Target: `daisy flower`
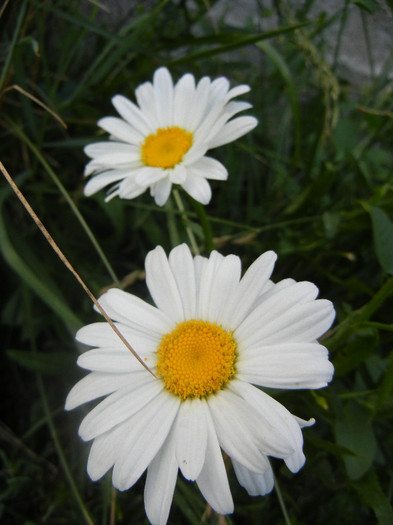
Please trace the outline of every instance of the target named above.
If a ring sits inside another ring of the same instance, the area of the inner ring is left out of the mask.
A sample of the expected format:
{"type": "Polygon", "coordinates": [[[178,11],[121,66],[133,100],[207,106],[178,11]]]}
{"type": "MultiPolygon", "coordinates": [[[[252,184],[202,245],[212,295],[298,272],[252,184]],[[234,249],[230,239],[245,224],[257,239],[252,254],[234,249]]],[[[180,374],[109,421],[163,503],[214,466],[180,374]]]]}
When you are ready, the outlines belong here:
{"type": "Polygon", "coordinates": [[[92,441],[87,468],[91,480],[97,480],[113,467],[112,478],[114,487],[122,491],[130,488],[147,469],[144,497],[146,514],[153,525],[163,525],[167,522],[179,468],[185,479],[195,480],[204,498],[217,513],[226,514],[234,511],[222,450],[230,457],[238,482],[252,495],[264,495],[273,489],[273,475],[267,456],[282,458],[293,473],[304,465],[302,427],[313,424],[314,420],[305,421],[293,415],[281,404],[259,388],[310,389],[325,387],[334,374],[327,349],[316,341],[332,324],[335,314],[332,302],[316,298],[319,290],[311,283],[285,279],[275,284],[270,279],[276,256],[271,250],[260,256],[242,277],[240,258],[234,255],[224,256],[213,250],[209,258],[199,256],[193,257],[185,244],[172,249],[168,258],[161,246],[148,253],[145,261],[147,286],[156,306],[152,306],[135,296],[118,289],[111,289],[100,298],[100,303],[156,377],[147,372],[124,346],[107,323],[93,323],[77,331],[77,340],[93,347],[78,358],[78,365],[91,372],[73,387],[66,400],[66,409],[70,410],[84,403],[104,397],[84,418],[79,429],[79,436],[86,441],[92,441]]]}
{"type": "Polygon", "coordinates": [[[149,189],[157,205],[162,206],[167,201],[173,184],[181,185],[192,197],[203,204],[207,204],[211,197],[211,189],[207,179],[224,180],[228,177],[227,171],[221,163],[205,154],[208,150],[233,141],[257,126],[257,120],[250,116],[232,117],[252,106],[246,102],[234,102],[234,98],[249,91],[249,86],[243,85],[230,89],[228,78],[220,77],[213,81],[208,77],[203,77],[196,85],[193,74],[186,74],[174,85],[169,71],[163,67],[154,72],[153,83],[147,82],[139,86],[135,92],[137,105],[122,95],[113,96],[112,102],[120,117],[105,117],[98,121],[98,125],[110,134],[109,141],[90,144],[83,150],[92,160],[86,165],[85,176],[92,176],[85,186],[85,195],[90,196],[113,182],[106,200],[118,196],[124,199],[133,199],[149,189]]]}

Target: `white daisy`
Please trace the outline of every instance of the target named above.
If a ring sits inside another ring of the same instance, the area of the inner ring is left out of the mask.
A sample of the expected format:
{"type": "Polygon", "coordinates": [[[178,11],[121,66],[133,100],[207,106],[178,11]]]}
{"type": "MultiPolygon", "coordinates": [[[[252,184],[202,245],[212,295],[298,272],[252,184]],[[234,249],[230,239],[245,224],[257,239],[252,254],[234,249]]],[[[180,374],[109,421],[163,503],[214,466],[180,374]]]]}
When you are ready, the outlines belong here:
{"type": "Polygon", "coordinates": [[[74,386],[66,400],[67,411],[99,397],[107,396],[85,416],[79,428],[80,437],[86,441],[93,440],[87,466],[90,477],[96,481],[113,467],[113,485],[121,491],[130,488],[147,468],[144,500],[147,516],[152,524],[166,524],[169,513],[178,471],[188,480],[195,480],[203,496],[215,511],[221,514],[233,513],[233,504],[221,449],[230,457],[237,479],[250,495],[263,495],[273,489],[273,475],[267,456],[282,458],[292,472],[298,471],[305,461],[301,428],[314,422],[299,419],[257,386],[292,389],[325,387],[332,377],[333,370],[326,348],[316,341],[332,324],[335,314],[332,302],[316,298],[319,290],[311,283],[286,279],[275,284],[269,279],[277,256],[272,252],[266,252],[253,263],[241,279],[241,260],[235,255],[223,256],[215,251],[207,258],[200,256],[193,257],[185,244],[172,249],[168,258],[160,246],[146,256],[146,282],[156,306],[152,306],[135,296],[118,289],[111,289],[101,297],[100,303],[136,351],[156,375],[149,374],[124,346],[107,323],[93,323],[77,332],[77,340],[93,347],[78,358],[78,365],[92,371],[74,386]]]}
{"type": "Polygon", "coordinates": [[[167,201],[173,184],[180,184],[194,199],[206,205],[211,199],[211,188],[206,179],[225,180],[228,175],[224,166],[216,160],[205,155],[208,150],[233,141],[257,126],[257,120],[250,116],[231,117],[252,106],[246,102],[236,102],[232,99],[249,91],[249,86],[241,85],[229,90],[229,82],[224,76],[211,81],[209,77],[203,77],[196,85],[193,74],[184,74],[175,86],[167,68],[159,68],[154,75],[153,84],[148,81],[137,88],[135,94],[138,106],[122,95],[113,96],[112,103],[122,118],[106,117],[98,121],[98,126],[110,133],[110,141],[94,143],[85,147],[85,152],[92,160],[86,165],[85,176],[94,175],[85,186],[85,195],[90,196],[109,184],[116,183],[110,190],[107,200],[115,196],[125,199],[133,199],[149,189],[157,204],[161,206],[167,201]]]}

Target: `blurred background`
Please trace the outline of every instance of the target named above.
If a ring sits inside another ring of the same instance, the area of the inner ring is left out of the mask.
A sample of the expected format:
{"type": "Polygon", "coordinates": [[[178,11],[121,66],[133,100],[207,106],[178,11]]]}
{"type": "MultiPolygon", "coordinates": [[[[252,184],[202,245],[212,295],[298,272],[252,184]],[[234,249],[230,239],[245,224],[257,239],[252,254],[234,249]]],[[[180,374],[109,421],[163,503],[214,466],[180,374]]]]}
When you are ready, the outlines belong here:
{"type": "MultiPolygon", "coordinates": [[[[393,95],[393,2],[372,0],[289,1],[247,0],[165,0],[159,1],[7,0],[0,6],[0,159],[72,264],[97,296],[110,286],[119,286],[148,300],[143,271],[145,254],[160,243],[166,250],[187,239],[181,217],[170,202],[158,210],[148,193],[134,200],[104,202],[105,191],[87,199],[83,194],[84,145],[105,137],[95,124],[100,117],[116,114],[110,98],[119,92],[133,100],[135,87],[151,78],[156,67],[167,65],[176,81],[183,73],[228,77],[233,85],[248,83],[252,91],[242,98],[251,102],[259,127],[241,139],[210,153],[229,169],[228,182],[213,182],[213,199],[206,209],[218,251],[240,255],[245,269],[262,252],[272,248],[280,255],[273,278],[291,277],[316,283],[322,296],[334,302],[338,319],[324,339],[337,373],[327,390],[273,393],[291,412],[306,419],[316,417],[316,425],[304,431],[306,466],[293,476],[281,462],[272,462],[279,488],[266,497],[250,498],[228,470],[236,513],[223,519],[209,512],[197,488],[179,476],[169,524],[225,523],[230,524],[392,524],[393,458],[393,222],[393,95]]],[[[6,524],[147,524],[143,506],[143,478],[125,494],[112,491],[110,474],[93,484],[85,473],[89,445],[81,442],[76,430],[88,407],[64,413],[64,397],[83,372],[74,365],[80,349],[73,339],[77,328],[98,319],[87,296],[58,259],[3,178],[0,184],[1,353],[0,380],[0,522],[6,524]]],[[[186,200],[187,214],[203,253],[209,253],[192,202],[186,200]]]]}

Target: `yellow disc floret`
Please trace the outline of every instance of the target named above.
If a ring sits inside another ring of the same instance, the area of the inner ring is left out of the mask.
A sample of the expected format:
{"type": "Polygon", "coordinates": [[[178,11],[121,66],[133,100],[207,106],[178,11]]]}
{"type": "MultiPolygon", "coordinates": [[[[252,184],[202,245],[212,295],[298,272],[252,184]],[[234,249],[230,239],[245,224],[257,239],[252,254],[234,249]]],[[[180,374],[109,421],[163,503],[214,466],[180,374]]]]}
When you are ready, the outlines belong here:
{"type": "Polygon", "coordinates": [[[237,346],[230,332],[224,330],[221,326],[200,320],[188,320],[177,325],[173,331],[163,336],[158,347],[157,373],[163,380],[167,390],[183,399],[197,397],[205,397],[218,391],[231,380],[235,373],[236,350],[237,346]]]}
{"type": "Polygon", "coordinates": [[[172,168],[181,161],[184,155],[191,147],[193,139],[193,134],[177,126],[165,128],[159,128],[155,134],[148,135],[141,147],[142,162],[147,166],[165,168],[163,169],[172,168]]]}

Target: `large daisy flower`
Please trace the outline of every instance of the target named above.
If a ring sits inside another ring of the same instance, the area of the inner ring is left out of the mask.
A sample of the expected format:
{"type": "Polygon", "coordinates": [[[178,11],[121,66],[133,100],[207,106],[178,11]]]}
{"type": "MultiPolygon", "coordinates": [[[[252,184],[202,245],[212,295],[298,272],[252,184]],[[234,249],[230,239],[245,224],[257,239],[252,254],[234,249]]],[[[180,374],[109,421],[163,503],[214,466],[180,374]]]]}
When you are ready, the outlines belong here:
{"type": "Polygon", "coordinates": [[[199,255],[193,258],[186,244],[172,249],[168,258],[160,246],[146,256],[146,282],[156,307],[120,289],[111,289],[100,298],[100,303],[156,377],[146,371],[125,347],[107,323],[96,323],[85,326],[77,334],[77,340],[93,347],[78,358],[78,364],[91,372],[73,387],[66,400],[66,410],[105,396],[84,418],[79,429],[81,439],[92,442],[87,468],[90,478],[97,480],[113,467],[113,485],[121,491],[130,488],[147,469],[144,500],[147,516],[153,525],[162,525],[167,522],[179,468],[185,479],[195,480],[203,496],[214,510],[223,515],[234,511],[222,450],[230,457],[239,483],[252,495],[263,495],[273,489],[273,475],[267,456],[282,458],[292,472],[298,471],[305,461],[301,428],[315,422],[301,420],[258,387],[293,389],[311,389],[325,387],[332,377],[333,370],[326,348],[316,341],[332,324],[335,313],[331,301],[316,298],[319,290],[311,283],[285,279],[275,284],[269,279],[277,256],[272,252],[266,252],[253,263],[241,279],[241,260],[235,255],[223,256],[214,250],[208,259],[199,255]]]}
{"type": "Polygon", "coordinates": [[[92,160],[86,165],[85,176],[93,175],[85,186],[85,193],[88,197],[113,182],[107,199],[117,196],[124,199],[133,199],[149,189],[157,204],[161,206],[167,201],[173,184],[181,185],[192,197],[203,204],[207,204],[211,197],[211,188],[206,179],[225,180],[228,174],[224,166],[216,160],[205,155],[208,150],[233,141],[257,126],[257,120],[250,116],[231,117],[252,106],[246,102],[236,102],[232,99],[249,91],[249,86],[241,85],[229,90],[229,81],[223,76],[213,81],[208,77],[203,77],[196,85],[193,74],[184,74],[175,86],[167,68],[159,68],[154,75],[153,83],[147,82],[137,88],[135,94],[138,106],[122,95],[113,96],[112,102],[121,118],[105,117],[98,121],[98,126],[110,133],[110,141],[91,144],[85,147],[85,152],[92,160]]]}

